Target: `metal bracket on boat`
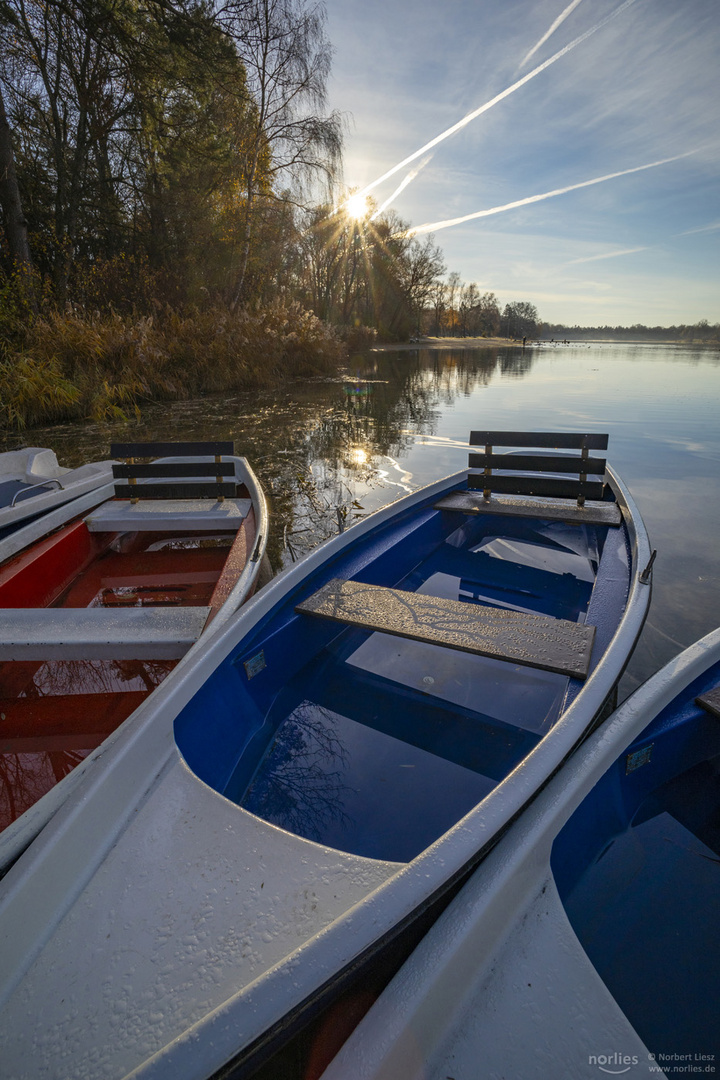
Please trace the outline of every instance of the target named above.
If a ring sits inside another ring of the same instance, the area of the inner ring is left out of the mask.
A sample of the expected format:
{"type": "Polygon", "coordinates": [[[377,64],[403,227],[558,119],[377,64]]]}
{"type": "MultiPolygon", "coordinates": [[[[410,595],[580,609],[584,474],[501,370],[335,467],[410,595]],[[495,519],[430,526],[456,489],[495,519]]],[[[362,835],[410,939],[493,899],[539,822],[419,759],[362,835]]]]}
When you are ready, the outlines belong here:
{"type": "Polygon", "coordinates": [[[657,550],[654,548],[647,565],[641,574],[639,579],[641,583],[649,583],[651,577],[653,565],[657,555],[657,550]]]}
{"type": "Polygon", "coordinates": [[[49,484],[53,483],[58,485],[61,490],[65,489],[59,480],[55,478],[50,478],[46,480],[23,488],[16,492],[10,504],[10,508],[14,507],[18,498],[37,488],[45,487],[49,484]]]}

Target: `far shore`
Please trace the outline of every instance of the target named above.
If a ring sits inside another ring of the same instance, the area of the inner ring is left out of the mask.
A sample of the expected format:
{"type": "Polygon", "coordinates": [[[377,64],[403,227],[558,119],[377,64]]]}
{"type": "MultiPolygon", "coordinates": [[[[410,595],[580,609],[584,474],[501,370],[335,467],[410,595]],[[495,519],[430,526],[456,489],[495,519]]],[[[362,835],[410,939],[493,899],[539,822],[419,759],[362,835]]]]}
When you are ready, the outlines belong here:
{"type": "Polygon", "coordinates": [[[513,339],[493,337],[423,337],[414,341],[393,343],[381,343],[373,346],[371,351],[406,351],[421,348],[446,349],[474,349],[491,346],[512,345],[522,344],[522,339],[513,339]]]}
{"type": "MultiPolygon", "coordinates": [[[[413,341],[380,343],[371,348],[370,352],[385,351],[409,351],[424,348],[430,348],[434,350],[457,350],[504,346],[523,346],[523,340],[519,338],[479,337],[423,337],[413,341]]],[[[689,346],[706,345],[717,346],[717,341],[700,341],[669,338],[665,339],[645,338],[577,338],[528,338],[525,342],[525,348],[553,345],[585,345],[602,343],[619,344],[685,345],[689,346]]]]}

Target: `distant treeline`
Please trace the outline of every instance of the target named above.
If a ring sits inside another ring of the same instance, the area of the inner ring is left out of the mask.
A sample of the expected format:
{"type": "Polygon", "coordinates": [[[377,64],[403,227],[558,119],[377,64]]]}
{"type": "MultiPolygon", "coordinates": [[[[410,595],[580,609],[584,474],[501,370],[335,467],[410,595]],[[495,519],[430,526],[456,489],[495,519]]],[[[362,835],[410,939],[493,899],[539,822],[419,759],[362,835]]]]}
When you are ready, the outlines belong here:
{"type": "Polygon", "coordinates": [[[657,326],[649,327],[642,324],[635,324],[629,327],[615,326],[582,327],[546,323],[540,329],[540,333],[543,338],[549,338],[575,340],[586,340],[663,341],[695,343],[720,343],[720,324],[711,324],[705,319],[697,323],[688,325],[683,324],[666,327],[657,326]]]}

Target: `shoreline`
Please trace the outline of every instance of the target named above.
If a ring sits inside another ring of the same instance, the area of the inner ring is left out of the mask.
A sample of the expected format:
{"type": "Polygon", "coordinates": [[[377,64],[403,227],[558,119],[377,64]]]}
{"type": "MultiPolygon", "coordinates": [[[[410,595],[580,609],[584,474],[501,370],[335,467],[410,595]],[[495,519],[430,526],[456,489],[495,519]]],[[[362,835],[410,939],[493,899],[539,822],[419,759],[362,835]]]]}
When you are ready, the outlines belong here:
{"type": "Polygon", "coordinates": [[[524,347],[521,338],[479,337],[424,337],[418,340],[409,342],[380,343],[371,347],[370,352],[402,352],[422,349],[445,350],[455,349],[462,350],[503,347],[521,347],[532,348],[561,346],[565,347],[591,344],[650,345],[669,345],[693,347],[718,347],[718,342],[681,339],[623,338],[584,338],[580,337],[563,339],[532,338],[527,340],[524,347]]]}
{"type": "Polygon", "coordinates": [[[475,349],[485,347],[510,346],[522,345],[522,339],[514,339],[494,337],[425,337],[413,342],[381,343],[373,346],[370,352],[399,351],[408,351],[422,348],[443,349],[475,349]]]}

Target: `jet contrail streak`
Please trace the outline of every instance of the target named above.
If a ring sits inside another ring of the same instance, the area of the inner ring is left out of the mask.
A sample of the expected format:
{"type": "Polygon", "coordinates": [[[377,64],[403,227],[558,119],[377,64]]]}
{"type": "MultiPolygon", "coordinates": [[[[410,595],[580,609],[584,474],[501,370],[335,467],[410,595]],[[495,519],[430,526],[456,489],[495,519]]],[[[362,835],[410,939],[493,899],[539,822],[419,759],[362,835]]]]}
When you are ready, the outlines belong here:
{"type": "Polygon", "coordinates": [[[499,206],[479,211],[456,218],[419,225],[399,234],[403,236],[412,236],[423,233],[433,232],[475,219],[490,216],[541,201],[623,176],[657,167],[696,154],[697,149],[650,163],[602,176],[537,195],[532,196],[499,206]]]}
{"type": "Polygon", "coordinates": [[[414,180],[424,167],[428,164],[433,155],[428,155],[416,168],[406,175],[398,186],[392,193],[378,208],[370,217],[370,221],[373,221],[389,207],[406,187],[414,180]]]}
{"type": "Polygon", "coordinates": [[[573,0],[555,20],[547,31],[530,51],[526,55],[518,66],[522,69],[525,65],[538,50],[552,35],[579,4],[582,0],[573,0]]]}
{"type": "Polygon", "coordinates": [[[574,265],[578,264],[604,260],[626,255],[632,254],[648,250],[646,246],[642,246],[629,249],[621,249],[606,253],[593,256],[577,258],[569,261],[567,265],[574,265]]]}
{"type": "Polygon", "coordinates": [[[568,44],[552,56],[489,101],[467,115],[458,122],[444,131],[390,169],[359,192],[362,196],[367,194],[387,179],[455,133],[479,116],[510,95],[564,56],[633,4],[636,0],[625,0],[622,4],[598,23],[568,44]]]}
{"type": "Polygon", "coordinates": [[[705,226],[701,226],[688,230],[676,235],[681,235],[681,236],[698,234],[700,233],[714,231],[720,229],[720,222],[716,222],[705,226]]]}

